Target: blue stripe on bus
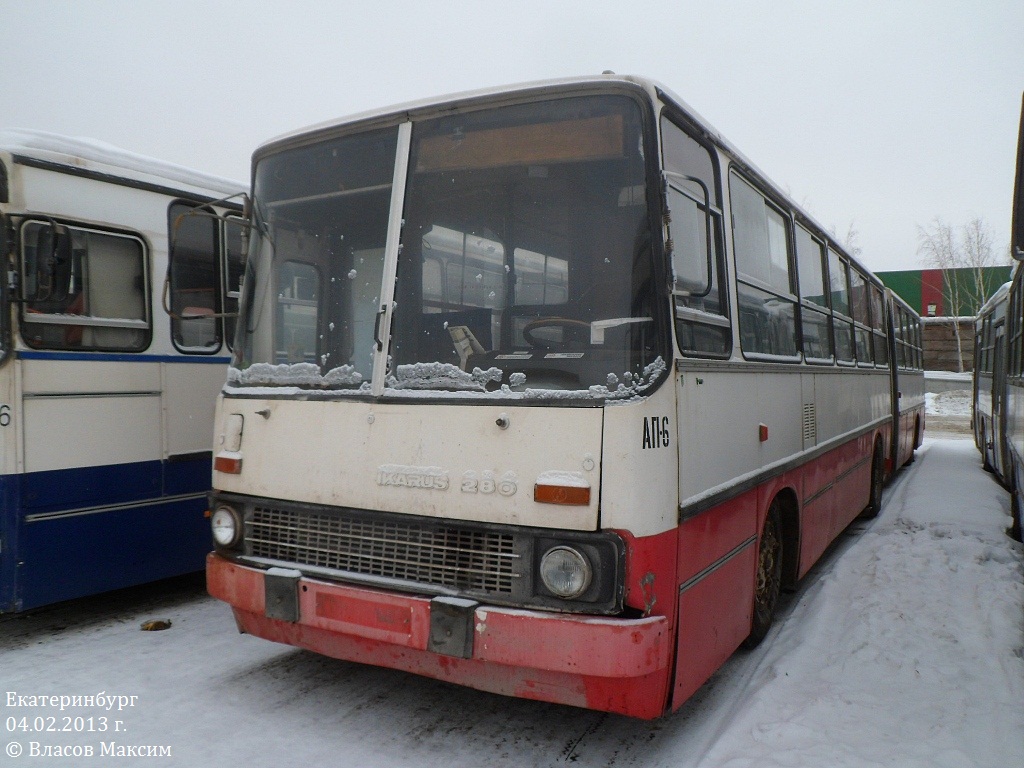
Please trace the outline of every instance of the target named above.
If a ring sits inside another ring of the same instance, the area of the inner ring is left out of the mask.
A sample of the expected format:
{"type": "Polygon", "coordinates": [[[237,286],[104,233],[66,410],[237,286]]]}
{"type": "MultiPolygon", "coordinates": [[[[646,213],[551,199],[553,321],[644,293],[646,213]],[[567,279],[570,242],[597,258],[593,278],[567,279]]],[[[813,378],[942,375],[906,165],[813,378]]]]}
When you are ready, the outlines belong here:
{"type": "Polygon", "coordinates": [[[165,462],[156,461],[0,476],[0,535],[5,543],[0,553],[0,612],[25,609],[202,570],[211,545],[205,493],[211,486],[211,459],[208,453],[165,462]]]}
{"type": "Polygon", "coordinates": [[[169,496],[208,491],[211,484],[211,455],[207,453],[185,461],[153,461],[44,471],[24,474],[21,480],[20,504],[25,513],[33,515],[138,502],[169,496]]]}
{"type": "Polygon", "coordinates": [[[17,609],[21,610],[203,570],[206,555],[212,548],[205,498],[199,497],[113,510],[101,513],[44,519],[23,525],[18,534],[17,609]]]}
{"type": "Polygon", "coordinates": [[[226,365],[231,362],[231,357],[221,356],[174,355],[153,355],[124,353],[60,352],[34,351],[20,350],[16,352],[17,358],[25,360],[91,361],[147,363],[190,363],[226,365]]]}

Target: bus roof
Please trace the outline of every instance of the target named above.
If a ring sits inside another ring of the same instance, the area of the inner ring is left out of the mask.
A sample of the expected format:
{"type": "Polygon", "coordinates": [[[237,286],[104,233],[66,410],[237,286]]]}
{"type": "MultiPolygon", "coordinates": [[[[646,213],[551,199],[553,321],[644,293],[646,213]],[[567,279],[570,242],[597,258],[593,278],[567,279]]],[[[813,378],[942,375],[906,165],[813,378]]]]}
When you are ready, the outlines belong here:
{"type": "Polygon", "coordinates": [[[90,172],[165,185],[172,184],[190,190],[197,190],[220,197],[241,193],[249,188],[247,184],[200,172],[165,161],[137,154],[90,138],[70,137],[52,133],[25,129],[0,129],[0,151],[7,152],[15,156],[66,167],[79,172],[90,172]]]}
{"type": "Polygon", "coordinates": [[[536,95],[549,91],[565,94],[575,91],[591,91],[596,88],[615,86],[646,92],[650,97],[673,105],[702,133],[705,139],[714,144],[750,175],[765,184],[805,222],[827,241],[828,246],[839,252],[863,270],[872,282],[881,287],[881,281],[843,246],[832,234],[727,139],[708,121],[676,94],[656,80],[643,76],[606,73],[600,75],[543,80],[488,88],[432,97],[366,111],[301,128],[262,142],[253,153],[253,160],[270,150],[307,136],[325,133],[351,125],[383,123],[403,114],[411,118],[454,111],[469,105],[489,104],[495,105],[536,95]]]}

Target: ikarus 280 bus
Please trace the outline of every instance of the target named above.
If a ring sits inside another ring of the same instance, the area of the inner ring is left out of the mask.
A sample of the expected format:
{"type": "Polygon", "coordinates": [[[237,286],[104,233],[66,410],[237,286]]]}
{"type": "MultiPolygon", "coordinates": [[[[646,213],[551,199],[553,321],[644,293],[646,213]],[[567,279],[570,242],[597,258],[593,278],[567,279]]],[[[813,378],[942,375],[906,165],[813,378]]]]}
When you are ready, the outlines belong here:
{"type": "Polygon", "coordinates": [[[241,631],[344,659],[400,669],[489,691],[651,718],[681,705],[742,643],[755,644],[768,633],[781,589],[796,582],[855,516],[879,511],[884,476],[911,457],[924,425],[919,340],[901,330],[896,365],[890,300],[879,281],[679,98],[646,79],[611,75],[506,88],[417,103],[316,127],[269,142],[254,153],[250,240],[233,364],[217,406],[212,520],[216,549],[207,562],[209,592],[230,604],[241,631]]]}

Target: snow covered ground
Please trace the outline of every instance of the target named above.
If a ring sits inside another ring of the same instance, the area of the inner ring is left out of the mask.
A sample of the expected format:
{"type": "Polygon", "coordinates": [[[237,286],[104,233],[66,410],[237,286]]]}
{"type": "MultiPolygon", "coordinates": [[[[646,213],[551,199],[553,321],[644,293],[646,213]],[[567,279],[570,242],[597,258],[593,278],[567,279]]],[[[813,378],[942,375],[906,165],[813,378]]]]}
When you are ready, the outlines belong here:
{"type": "Polygon", "coordinates": [[[563,765],[743,768],[747,766],[948,768],[1024,766],[1024,549],[1003,533],[1009,522],[1007,495],[982,468],[973,442],[965,435],[946,434],[927,438],[915,461],[887,486],[882,514],[873,522],[855,522],[785,603],[778,622],[760,649],[737,653],[681,711],[653,723],[480,693],[409,675],[332,660],[236,633],[227,607],[206,597],[197,578],[74,603],[0,622],[0,695],[4,695],[0,765],[47,764],[31,751],[64,765],[149,764],[150,758],[100,756],[105,743],[114,754],[131,754],[128,747],[170,747],[160,764],[178,766],[558,766],[563,765]],[[124,708],[29,706],[30,697],[91,696],[137,696],[124,708]],[[141,621],[167,618],[173,625],[164,632],[139,631],[141,621]],[[88,747],[97,755],[90,759],[56,757],[88,747]]]}

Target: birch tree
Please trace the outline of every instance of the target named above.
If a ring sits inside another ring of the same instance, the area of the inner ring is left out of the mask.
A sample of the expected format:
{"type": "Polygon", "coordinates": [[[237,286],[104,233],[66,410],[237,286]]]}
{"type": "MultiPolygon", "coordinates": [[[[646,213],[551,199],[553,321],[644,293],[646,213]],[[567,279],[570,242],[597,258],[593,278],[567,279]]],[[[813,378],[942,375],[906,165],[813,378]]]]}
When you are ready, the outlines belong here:
{"type": "MultiPolygon", "coordinates": [[[[943,297],[946,313],[954,318],[975,314],[988,295],[988,287],[984,278],[985,268],[1000,266],[1004,260],[998,256],[993,246],[993,239],[990,228],[982,218],[976,217],[956,228],[937,216],[927,227],[918,226],[918,251],[927,265],[943,271],[943,297]]],[[[954,319],[953,326],[958,356],[958,370],[963,371],[963,352],[959,323],[954,319]]]]}

